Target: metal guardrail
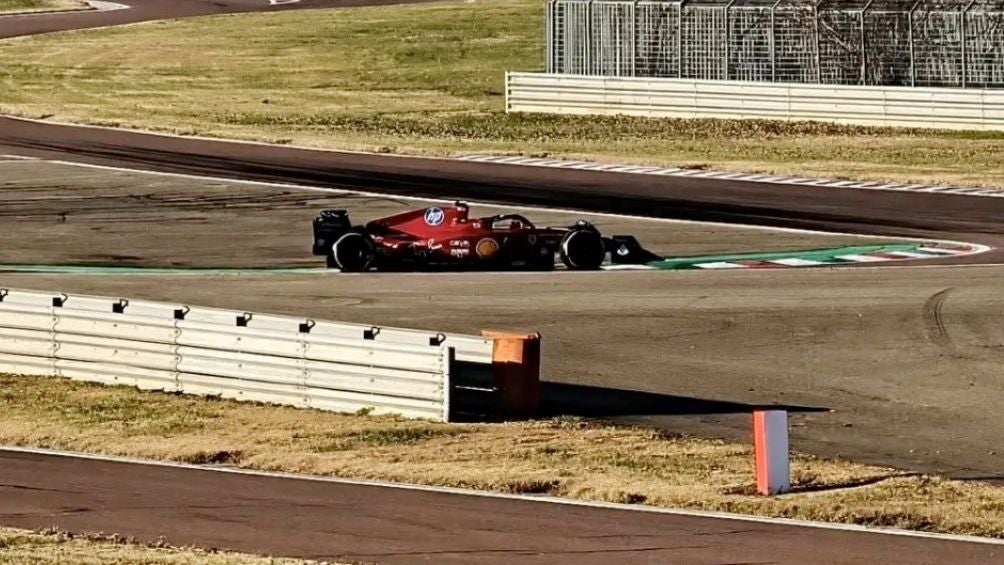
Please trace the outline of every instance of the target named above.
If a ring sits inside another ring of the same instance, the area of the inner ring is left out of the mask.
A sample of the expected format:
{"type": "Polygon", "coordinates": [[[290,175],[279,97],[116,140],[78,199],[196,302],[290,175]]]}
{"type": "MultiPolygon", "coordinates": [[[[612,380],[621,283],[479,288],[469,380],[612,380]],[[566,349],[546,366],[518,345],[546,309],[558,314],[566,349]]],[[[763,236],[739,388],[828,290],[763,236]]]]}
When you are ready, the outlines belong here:
{"type": "Polygon", "coordinates": [[[459,394],[468,405],[482,393],[479,410],[490,410],[495,387],[493,372],[493,339],[360,325],[145,301],[0,289],[0,372],[58,376],[78,380],[194,394],[346,412],[364,408],[411,417],[449,420],[463,409],[453,406],[459,394]]]}
{"type": "Polygon", "coordinates": [[[788,121],[820,121],[845,124],[966,130],[1004,130],[1004,91],[972,89],[847,86],[796,84],[771,84],[748,82],[586,76],[538,73],[506,73],[506,107],[508,112],[520,112],[595,115],[625,115],[670,118],[770,119],[788,121]]]}

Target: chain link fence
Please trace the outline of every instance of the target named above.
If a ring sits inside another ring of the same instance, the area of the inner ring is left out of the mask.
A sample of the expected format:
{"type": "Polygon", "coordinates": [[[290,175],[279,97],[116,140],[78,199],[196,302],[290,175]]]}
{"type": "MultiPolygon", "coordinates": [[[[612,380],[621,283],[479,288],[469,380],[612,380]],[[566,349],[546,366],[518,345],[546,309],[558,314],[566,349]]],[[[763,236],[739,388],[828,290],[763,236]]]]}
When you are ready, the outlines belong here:
{"type": "Polygon", "coordinates": [[[1004,88],[1004,0],[689,0],[674,1],[630,0],[549,0],[547,14],[547,72],[570,74],[859,85],[988,88],[1004,88]]]}

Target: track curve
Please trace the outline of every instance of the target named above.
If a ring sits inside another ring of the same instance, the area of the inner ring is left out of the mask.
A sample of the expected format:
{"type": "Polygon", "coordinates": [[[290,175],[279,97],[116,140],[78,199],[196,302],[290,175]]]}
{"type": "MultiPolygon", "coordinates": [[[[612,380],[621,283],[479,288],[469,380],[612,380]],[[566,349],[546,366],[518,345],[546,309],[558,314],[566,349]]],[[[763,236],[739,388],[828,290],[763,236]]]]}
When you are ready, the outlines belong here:
{"type": "Polygon", "coordinates": [[[453,160],[330,151],[173,136],[0,117],[0,152],[110,166],[236,179],[362,190],[392,195],[471,199],[486,202],[556,207],[652,217],[889,236],[957,240],[987,245],[996,249],[981,256],[946,260],[951,263],[1001,263],[1004,253],[996,250],[1004,244],[999,218],[1004,217],[1004,199],[942,194],[869,191],[782,186],[764,183],[693,178],[671,178],[576,170],[535,170],[524,167],[453,160]]]}
{"type": "MultiPolygon", "coordinates": [[[[498,203],[571,207],[585,210],[703,221],[800,228],[862,234],[960,240],[998,248],[1004,246],[1004,235],[998,219],[1004,216],[1004,199],[978,198],[950,194],[878,192],[833,188],[823,189],[721,179],[665,178],[605,172],[551,169],[537,170],[510,165],[331,151],[163,135],[0,117],[0,152],[113,166],[274,182],[299,183],[338,188],[353,188],[399,195],[465,198],[498,203]]],[[[68,13],[0,18],[0,39],[66,30],[110,26],[158,19],[256,11],[322,8],[401,3],[397,0],[304,0],[298,3],[273,5],[266,0],[202,0],[183,2],[164,0],[130,0],[130,10],[68,13]]],[[[946,259],[947,263],[1004,263],[1004,251],[994,251],[975,257],[946,259]]]]}

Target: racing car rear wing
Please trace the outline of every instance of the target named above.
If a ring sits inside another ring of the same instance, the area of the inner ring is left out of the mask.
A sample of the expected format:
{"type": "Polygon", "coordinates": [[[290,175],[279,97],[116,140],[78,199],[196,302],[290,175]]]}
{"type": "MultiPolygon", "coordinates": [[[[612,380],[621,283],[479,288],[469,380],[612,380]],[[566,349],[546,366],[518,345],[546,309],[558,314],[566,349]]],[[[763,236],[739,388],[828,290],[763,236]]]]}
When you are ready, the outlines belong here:
{"type": "Polygon", "coordinates": [[[323,256],[328,254],[332,244],[342,235],[352,229],[352,225],[347,210],[341,209],[322,210],[313,221],[313,244],[312,251],[313,255],[323,256]]]}

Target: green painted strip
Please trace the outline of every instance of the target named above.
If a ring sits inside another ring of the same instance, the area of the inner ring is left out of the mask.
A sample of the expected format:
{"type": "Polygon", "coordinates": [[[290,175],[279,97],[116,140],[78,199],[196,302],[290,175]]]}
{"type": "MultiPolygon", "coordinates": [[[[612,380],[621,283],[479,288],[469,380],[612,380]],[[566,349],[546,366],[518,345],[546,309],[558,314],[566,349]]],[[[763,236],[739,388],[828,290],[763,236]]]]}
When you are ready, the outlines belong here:
{"type": "Polygon", "coordinates": [[[13,264],[15,265],[0,265],[0,272],[55,274],[95,275],[106,276],[201,276],[244,275],[249,276],[299,274],[320,274],[336,272],[324,268],[312,267],[268,268],[175,268],[141,267],[89,266],[13,264]]]}
{"type": "Polygon", "coordinates": [[[674,258],[648,263],[648,265],[659,269],[681,269],[696,268],[697,264],[720,262],[767,261],[782,259],[800,259],[816,261],[826,263],[842,263],[836,256],[849,255],[863,255],[877,253],[904,251],[916,251],[921,244],[893,244],[891,245],[856,246],[836,248],[780,252],[717,255],[674,258]]]}

